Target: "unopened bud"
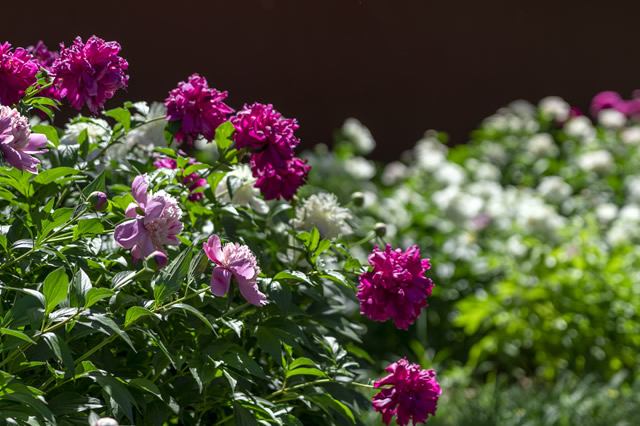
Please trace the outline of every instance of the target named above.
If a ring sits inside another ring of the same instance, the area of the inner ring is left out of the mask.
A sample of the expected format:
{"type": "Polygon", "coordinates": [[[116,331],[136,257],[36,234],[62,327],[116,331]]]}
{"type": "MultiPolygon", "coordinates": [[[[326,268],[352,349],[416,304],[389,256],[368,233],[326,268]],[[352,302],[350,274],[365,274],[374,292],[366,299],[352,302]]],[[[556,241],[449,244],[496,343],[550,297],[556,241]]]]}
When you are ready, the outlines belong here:
{"type": "Polygon", "coordinates": [[[351,199],[352,201],[354,206],[358,207],[362,207],[364,203],[365,199],[365,195],[361,192],[355,192],[351,195],[351,199]]]}
{"type": "Polygon", "coordinates": [[[106,417],[108,418],[101,418],[93,425],[96,426],[119,426],[118,422],[115,419],[106,417]]]}
{"type": "Polygon", "coordinates": [[[374,231],[376,235],[380,237],[384,237],[386,235],[387,231],[387,226],[385,223],[379,222],[374,225],[374,231]]]}
{"type": "Polygon", "coordinates": [[[108,205],[108,201],[107,196],[104,192],[98,191],[93,191],[88,197],[86,203],[87,207],[99,212],[105,210],[108,205]]]}
{"type": "Polygon", "coordinates": [[[167,255],[163,252],[159,251],[155,251],[149,255],[146,259],[146,263],[149,268],[153,270],[157,271],[161,269],[167,265],[168,261],[167,255]]]}

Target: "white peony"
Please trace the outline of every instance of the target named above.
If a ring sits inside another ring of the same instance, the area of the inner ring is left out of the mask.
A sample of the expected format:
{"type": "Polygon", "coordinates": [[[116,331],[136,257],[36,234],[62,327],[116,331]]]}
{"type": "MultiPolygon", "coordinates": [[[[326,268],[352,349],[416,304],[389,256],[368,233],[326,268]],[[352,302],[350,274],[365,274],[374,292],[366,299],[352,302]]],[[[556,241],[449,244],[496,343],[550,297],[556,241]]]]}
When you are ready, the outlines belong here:
{"type": "Polygon", "coordinates": [[[527,142],[526,147],[528,151],[535,155],[539,157],[556,156],[559,151],[551,135],[547,133],[539,133],[532,136],[527,142]]]}
{"type": "Polygon", "coordinates": [[[640,126],[636,125],[628,128],[622,131],[620,137],[623,143],[630,145],[640,145],[640,126]]]}
{"type": "Polygon", "coordinates": [[[622,113],[614,109],[604,109],[599,112],[597,118],[600,125],[604,127],[609,129],[616,130],[620,129],[624,127],[627,121],[626,116],[622,113]]]}
{"type": "Polygon", "coordinates": [[[596,136],[596,131],[592,124],[590,119],[585,116],[579,116],[573,118],[566,123],[564,129],[567,135],[579,139],[585,143],[592,143],[596,136]]]}
{"type": "Polygon", "coordinates": [[[136,128],[129,132],[126,138],[126,144],[127,150],[131,150],[135,146],[151,151],[155,147],[166,147],[166,142],[164,134],[164,129],[166,124],[166,120],[160,118],[166,116],[166,106],[158,101],[151,104],[148,113],[144,116],[138,116],[137,118],[142,121],[151,121],[151,122],[136,128]]]}
{"type": "Polygon", "coordinates": [[[348,118],[344,123],[342,127],[343,134],[350,139],[356,148],[357,151],[362,154],[367,154],[373,151],[376,145],[376,143],[369,129],[358,120],[354,118],[348,118]]]}
{"type": "Polygon", "coordinates": [[[222,201],[236,205],[252,208],[256,212],[263,214],[268,212],[268,206],[265,201],[261,198],[259,189],[254,186],[256,179],[252,174],[250,167],[246,164],[232,166],[232,170],[227,173],[218,185],[216,189],[216,196],[222,201]],[[229,189],[228,187],[229,179],[237,179],[237,181],[231,181],[232,185],[238,184],[232,197],[229,196],[229,189]]]}
{"type": "Polygon", "coordinates": [[[421,169],[427,171],[436,171],[446,160],[447,148],[428,132],[427,131],[424,138],[418,141],[414,149],[417,166],[421,169]]]}
{"type": "Polygon", "coordinates": [[[375,165],[370,161],[362,157],[358,156],[349,159],[345,161],[345,168],[348,173],[354,178],[360,180],[368,180],[375,176],[376,170],[375,165]]]}
{"type": "Polygon", "coordinates": [[[570,110],[570,105],[561,98],[556,96],[551,96],[543,98],[539,103],[538,106],[542,114],[546,117],[551,118],[558,122],[565,122],[569,117],[571,109],[570,110]]]}
{"type": "Polygon", "coordinates": [[[84,122],[78,121],[74,123],[68,123],[65,127],[64,135],[60,141],[63,144],[68,145],[79,144],[79,138],[83,131],[87,130],[87,135],[89,143],[94,143],[102,141],[109,133],[110,126],[105,120],[92,118],[90,122],[84,122]]]}
{"type": "Polygon", "coordinates": [[[577,159],[578,166],[584,170],[595,172],[601,174],[605,174],[613,172],[615,168],[615,165],[613,157],[607,150],[598,150],[583,154],[577,159]]]}
{"type": "Polygon", "coordinates": [[[295,208],[296,218],[292,220],[292,224],[295,229],[302,231],[310,231],[314,226],[319,232],[321,238],[326,238],[333,239],[343,235],[349,234],[353,231],[347,222],[352,216],[349,210],[339,205],[337,195],[328,193],[314,194],[302,201],[301,205],[295,208]]]}

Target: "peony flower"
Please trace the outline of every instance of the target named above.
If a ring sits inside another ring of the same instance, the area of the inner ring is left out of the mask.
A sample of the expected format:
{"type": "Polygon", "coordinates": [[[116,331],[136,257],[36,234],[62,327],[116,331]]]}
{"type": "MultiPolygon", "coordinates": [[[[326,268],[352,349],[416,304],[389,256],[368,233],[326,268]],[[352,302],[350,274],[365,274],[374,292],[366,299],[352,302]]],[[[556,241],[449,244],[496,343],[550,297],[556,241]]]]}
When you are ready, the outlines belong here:
{"type": "Polygon", "coordinates": [[[615,162],[613,157],[607,150],[597,150],[582,154],[577,160],[578,166],[585,171],[591,171],[600,174],[605,174],[612,173],[615,169],[615,162]]]}
{"type": "Polygon", "coordinates": [[[260,196],[259,190],[255,187],[256,179],[252,174],[250,167],[247,164],[233,165],[232,168],[219,183],[216,189],[216,195],[221,201],[241,206],[248,207],[259,213],[264,214],[268,212],[268,206],[260,196]],[[236,187],[231,197],[230,196],[228,184],[236,187]]]}
{"type": "Polygon", "coordinates": [[[195,140],[202,135],[209,141],[214,140],[216,128],[227,120],[227,116],[234,111],[222,101],[227,97],[227,92],[220,92],[209,87],[206,79],[194,73],[186,82],[180,82],[177,88],[172,90],[164,103],[167,108],[167,121],[176,121],[181,120],[181,126],[175,137],[176,141],[183,142],[188,146],[192,145],[195,140]]]}
{"type": "Polygon", "coordinates": [[[569,119],[571,114],[571,109],[570,105],[561,98],[556,96],[550,96],[542,99],[538,104],[539,109],[543,116],[550,118],[554,120],[559,123],[563,123],[569,119]]]}
{"type": "Polygon", "coordinates": [[[87,207],[95,211],[100,212],[105,210],[108,206],[108,200],[107,196],[104,192],[98,191],[93,191],[87,198],[86,203],[87,207]]]}
{"type": "Polygon", "coordinates": [[[626,125],[627,121],[627,117],[622,112],[612,109],[604,109],[599,112],[597,116],[597,120],[600,125],[606,128],[614,130],[622,129],[626,125]]]}
{"type": "Polygon", "coordinates": [[[36,76],[39,70],[38,64],[26,50],[22,48],[18,48],[12,52],[10,43],[6,42],[0,45],[0,104],[7,106],[11,106],[17,104],[22,97],[24,97],[26,90],[31,86],[35,84],[37,80],[36,76]]]}
{"type": "Polygon", "coordinates": [[[145,258],[155,251],[166,253],[164,245],[180,245],[180,240],[176,237],[183,230],[183,224],[180,220],[182,212],[175,199],[164,191],[159,191],[155,194],[148,192],[148,178],[145,174],[135,177],[132,186],[132,192],[135,202],[128,206],[125,213],[126,217],[134,219],[117,226],[114,232],[114,239],[119,246],[126,249],[132,249],[131,253],[135,264],[140,259],[145,258]]]}
{"type": "Polygon", "coordinates": [[[354,118],[348,118],[344,123],[342,127],[342,134],[352,142],[358,153],[366,155],[375,149],[376,143],[369,129],[358,120],[354,118]]]}
{"type": "MultiPolygon", "coordinates": [[[[28,46],[27,50],[29,54],[33,55],[34,59],[39,63],[40,67],[44,68],[50,74],[53,63],[60,57],[59,52],[50,51],[41,39],[35,46],[28,46]]],[[[43,90],[38,93],[38,96],[41,96],[56,100],[61,100],[63,97],[58,86],[52,85],[43,90]]],[[[37,111],[39,115],[44,118],[47,116],[41,111],[37,111]]],[[[49,83],[49,79],[47,79],[47,83],[49,83]]]]}
{"type": "Polygon", "coordinates": [[[75,38],[74,44],[67,48],[61,43],[60,57],[53,63],[51,70],[55,78],[53,82],[61,88],[61,95],[67,98],[73,107],[79,111],[85,103],[94,116],[101,110],[107,99],[112,97],[117,90],[127,87],[129,76],[124,73],[128,66],[127,61],[118,55],[121,48],[117,42],[107,42],[93,35],[84,44],[80,37],[75,38]]]}
{"type": "Polygon", "coordinates": [[[166,147],[166,142],[164,134],[164,130],[167,122],[158,118],[163,118],[168,114],[164,103],[154,102],[148,107],[146,114],[138,114],[133,117],[139,121],[151,121],[148,123],[140,126],[133,129],[125,136],[126,140],[125,146],[127,151],[131,150],[135,146],[139,147],[147,151],[151,151],[156,147],[166,147]]]}
{"type": "Polygon", "coordinates": [[[213,271],[211,281],[211,291],[216,296],[223,296],[228,292],[232,275],[236,279],[240,291],[243,297],[250,303],[257,306],[262,306],[268,303],[265,295],[260,292],[256,280],[257,277],[260,272],[255,256],[246,245],[242,245],[235,243],[228,243],[222,246],[219,237],[214,234],[203,244],[203,248],[209,259],[217,264],[213,271]]]}
{"type": "Polygon", "coordinates": [[[161,251],[154,251],[145,259],[148,267],[156,271],[157,271],[163,268],[167,265],[168,261],[167,255],[161,251]]]}
{"type": "Polygon", "coordinates": [[[385,321],[393,317],[397,329],[406,329],[418,318],[423,308],[427,306],[427,297],[432,293],[433,282],[423,274],[431,267],[428,259],[420,259],[420,252],[418,246],[409,247],[404,253],[401,249],[392,250],[391,246],[387,244],[385,251],[381,251],[376,245],[372,254],[368,257],[372,270],[361,275],[357,296],[360,300],[361,314],[366,314],[372,321],[385,321]]]}
{"type": "Polygon", "coordinates": [[[299,128],[296,119],[285,119],[270,105],[255,103],[250,106],[245,105],[243,110],[239,112],[231,120],[236,132],[233,135],[237,149],[247,148],[255,153],[252,156],[252,163],[256,164],[259,169],[264,169],[270,166],[277,169],[286,168],[286,163],[294,157],[294,149],[301,141],[295,137],[294,131],[299,128]]]}
{"type": "Polygon", "coordinates": [[[260,169],[257,164],[252,160],[252,165],[251,169],[254,175],[257,179],[255,186],[260,189],[266,200],[278,199],[283,198],[290,201],[296,193],[298,188],[306,182],[310,168],[311,167],[306,165],[306,160],[304,161],[298,158],[293,158],[285,163],[284,168],[276,168],[270,165],[260,169]]]}
{"type": "Polygon", "coordinates": [[[20,114],[18,111],[7,106],[0,106],[0,151],[5,160],[14,167],[20,170],[26,170],[31,173],[38,174],[37,166],[41,162],[32,155],[48,152],[45,148],[47,143],[46,137],[41,134],[32,134],[29,125],[28,119],[20,114]]]}
{"type": "Polygon", "coordinates": [[[624,100],[617,92],[611,91],[603,91],[594,97],[591,104],[591,113],[593,117],[597,117],[601,111],[608,109],[612,109],[621,113],[628,117],[638,119],[640,114],[640,99],[636,98],[629,100],[624,100]]]}
{"type": "MultiPolygon", "coordinates": [[[[202,192],[193,192],[198,188],[206,186],[207,181],[196,172],[194,172],[184,177],[184,169],[179,174],[183,184],[189,189],[190,193],[188,200],[196,202],[200,201],[204,196],[202,192]]],[[[177,169],[177,161],[169,158],[162,158],[157,160],[153,164],[158,168],[177,169]]],[[[187,164],[196,164],[195,158],[190,158],[187,164]]]]}
{"type": "Polygon", "coordinates": [[[396,421],[398,425],[404,426],[413,421],[414,425],[425,422],[429,415],[434,416],[437,408],[437,402],[442,391],[435,377],[435,371],[423,369],[417,364],[411,364],[404,358],[385,368],[389,375],[378,380],[374,383],[374,387],[391,386],[382,388],[372,399],[374,409],[382,414],[384,424],[389,425],[393,415],[397,415],[396,421]]]}
{"type": "Polygon", "coordinates": [[[80,115],[70,122],[66,124],[64,134],[61,139],[60,143],[67,145],[74,145],[79,143],[79,138],[83,131],[87,130],[88,143],[96,143],[104,141],[109,135],[109,131],[110,127],[108,122],[102,119],[94,118],[88,119],[91,121],[81,121],[81,117],[80,115]]]}
{"type": "Polygon", "coordinates": [[[312,227],[316,227],[321,237],[326,238],[333,239],[343,235],[349,234],[353,231],[346,221],[352,218],[352,216],[348,209],[341,207],[335,194],[325,193],[320,193],[312,195],[303,201],[295,210],[296,214],[296,218],[292,220],[293,227],[298,230],[311,231],[312,227]]]}

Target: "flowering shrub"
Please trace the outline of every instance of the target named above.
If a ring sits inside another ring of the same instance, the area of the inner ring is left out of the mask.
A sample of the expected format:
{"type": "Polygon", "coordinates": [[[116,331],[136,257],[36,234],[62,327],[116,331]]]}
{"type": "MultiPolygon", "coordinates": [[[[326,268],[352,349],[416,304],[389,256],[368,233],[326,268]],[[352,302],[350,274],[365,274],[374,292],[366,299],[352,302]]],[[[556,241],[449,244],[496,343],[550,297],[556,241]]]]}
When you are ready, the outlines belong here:
{"type": "MultiPolygon", "coordinates": [[[[640,359],[637,275],[640,270],[637,244],[640,240],[640,177],[640,124],[636,109],[638,97],[628,100],[616,93],[607,92],[595,96],[591,110],[595,115],[591,119],[558,97],[548,97],[535,105],[522,101],[514,102],[484,121],[469,144],[446,147],[447,135],[430,130],[402,160],[379,166],[362,157],[362,146],[371,146],[371,134],[358,122],[350,119],[339,133],[332,153],[320,145],[309,155],[312,168],[308,190],[329,190],[346,202],[355,190],[361,206],[353,209],[360,222],[356,235],[363,238],[377,220],[386,223],[386,241],[395,246],[407,247],[417,243],[422,250],[427,250],[434,265],[431,276],[438,284],[432,290],[439,303],[426,309],[408,334],[384,347],[384,338],[392,327],[389,323],[369,328],[373,344],[364,344],[366,350],[401,354],[400,346],[453,371],[461,365],[465,375],[507,373],[513,378],[536,378],[553,381],[559,373],[569,371],[582,376],[589,372],[604,380],[623,370],[633,370],[640,359]],[[429,321],[429,346],[424,346],[429,321]]],[[[353,255],[363,262],[370,253],[356,247],[353,255]]]]}
{"type": "MultiPolygon", "coordinates": [[[[0,213],[0,413],[10,424],[118,424],[253,425],[354,424],[359,412],[373,410],[374,385],[357,368],[374,361],[361,346],[369,320],[359,312],[357,294],[373,289],[378,321],[393,318],[406,329],[425,305],[433,283],[423,275],[429,264],[416,247],[403,250],[374,251],[371,265],[363,265],[350,253],[381,233],[359,240],[358,234],[367,233],[332,193],[297,197],[311,166],[295,155],[297,121],[283,118],[271,105],[252,104],[235,114],[222,102],[227,95],[209,87],[205,79],[195,74],[170,92],[164,104],[130,103],[104,111],[106,100],[128,85],[127,61],[119,56],[120,45],[92,36],[85,44],[80,38],[57,54],[40,43],[28,50],[2,45],[0,68],[0,213]],[[53,114],[65,101],[78,111],[86,107],[92,117],[78,116],[60,128],[53,114]]],[[[374,400],[388,424],[396,412],[398,423],[419,422],[433,415],[440,390],[432,374],[413,365],[395,379],[381,379],[375,386],[386,386],[374,400]]]]}

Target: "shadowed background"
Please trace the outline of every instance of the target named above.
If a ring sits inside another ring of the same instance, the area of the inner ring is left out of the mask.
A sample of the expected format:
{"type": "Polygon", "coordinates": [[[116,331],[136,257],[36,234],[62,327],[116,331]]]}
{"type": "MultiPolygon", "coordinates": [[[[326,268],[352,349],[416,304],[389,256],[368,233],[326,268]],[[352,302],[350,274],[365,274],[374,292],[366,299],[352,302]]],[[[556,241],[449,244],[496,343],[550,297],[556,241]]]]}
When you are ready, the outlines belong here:
{"type": "Polygon", "coordinates": [[[298,118],[303,148],[331,141],[332,132],[349,116],[356,117],[369,127],[378,143],[374,158],[392,161],[431,128],[450,133],[453,143],[465,143],[469,133],[485,117],[512,100],[521,98],[536,102],[546,95],[558,95],[585,111],[594,94],[606,89],[619,91],[625,98],[640,85],[640,59],[638,53],[640,2],[539,1],[535,2],[492,1],[472,2],[353,0],[302,1],[296,0],[197,1],[167,2],[139,0],[124,2],[49,2],[35,1],[4,4],[0,40],[25,47],[42,39],[53,50],[61,40],[69,45],[77,34],[85,40],[93,34],[122,44],[121,55],[129,61],[129,93],[120,93],[105,106],[115,107],[124,100],[163,100],[170,89],[196,71],[207,78],[211,87],[230,92],[227,103],[238,110],[246,102],[271,103],[286,116],[298,118]]]}

